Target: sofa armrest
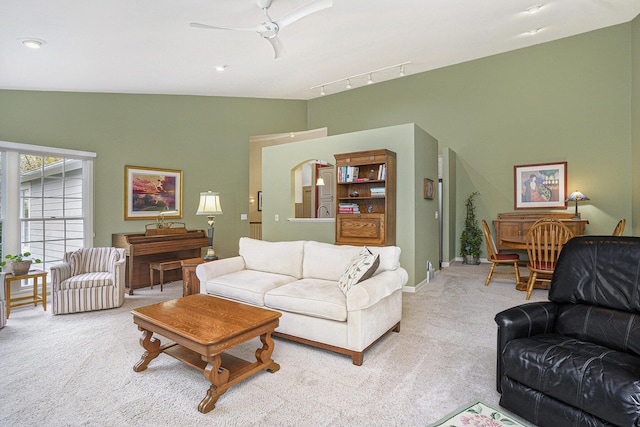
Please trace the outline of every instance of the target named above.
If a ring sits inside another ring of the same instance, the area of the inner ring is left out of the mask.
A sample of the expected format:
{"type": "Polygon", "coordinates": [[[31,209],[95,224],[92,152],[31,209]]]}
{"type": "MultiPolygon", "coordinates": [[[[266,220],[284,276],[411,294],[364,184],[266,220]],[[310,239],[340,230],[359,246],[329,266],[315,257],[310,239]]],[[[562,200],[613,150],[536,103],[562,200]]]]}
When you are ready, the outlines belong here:
{"type": "Polygon", "coordinates": [[[359,283],[351,288],[347,294],[347,310],[352,311],[361,310],[370,307],[403,287],[408,281],[408,274],[405,269],[401,268],[396,268],[398,269],[385,271],[359,283]]]}
{"type": "MultiPolygon", "coordinates": [[[[245,264],[243,256],[235,256],[237,257],[226,258],[201,264],[196,267],[196,274],[200,282],[204,283],[208,280],[245,269],[245,264]]],[[[205,292],[204,287],[201,287],[201,293],[205,292]]]]}
{"type": "Polygon", "coordinates": [[[71,276],[71,268],[70,264],[65,262],[61,262],[61,263],[54,265],[50,268],[51,278],[51,282],[52,292],[58,290],[58,285],[71,276]]]}
{"type": "Polygon", "coordinates": [[[497,342],[497,390],[501,393],[501,382],[503,374],[502,353],[507,343],[512,340],[552,332],[554,329],[556,320],[558,313],[558,304],[551,302],[535,302],[510,308],[499,313],[495,317],[495,321],[498,325],[497,342]]]}
{"type": "Polygon", "coordinates": [[[126,258],[123,258],[114,263],[113,268],[114,283],[115,287],[121,289],[121,293],[124,294],[125,283],[126,271],[126,258]]]}

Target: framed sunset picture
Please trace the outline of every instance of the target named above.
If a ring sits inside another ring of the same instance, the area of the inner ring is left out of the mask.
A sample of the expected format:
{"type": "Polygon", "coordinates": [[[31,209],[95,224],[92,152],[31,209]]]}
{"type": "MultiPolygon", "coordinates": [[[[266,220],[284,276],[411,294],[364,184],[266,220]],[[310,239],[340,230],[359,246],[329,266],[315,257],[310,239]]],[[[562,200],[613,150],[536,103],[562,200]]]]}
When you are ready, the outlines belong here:
{"type": "Polygon", "coordinates": [[[155,219],[163,212],[168,212],[163,218],[182,218],[182,171],[178,170],[131,166],[125,166],[125,220],[142,219],[155,219]]]}

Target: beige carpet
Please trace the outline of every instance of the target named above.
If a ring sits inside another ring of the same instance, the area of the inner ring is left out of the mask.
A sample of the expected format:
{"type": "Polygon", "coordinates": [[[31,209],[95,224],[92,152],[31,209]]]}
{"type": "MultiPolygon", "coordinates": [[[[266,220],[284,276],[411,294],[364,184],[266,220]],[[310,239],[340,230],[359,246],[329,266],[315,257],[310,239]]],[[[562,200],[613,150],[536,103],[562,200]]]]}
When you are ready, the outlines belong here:
{"type": "MultiPolygon", "coordinates": [[[[365,354],[364,365],[353,366],[350,358],[277,338],[273,359],[282,366],[277,373],[262,372],[233,387],[218,400],[215,410],[205,415],[197,412],[197,405],[205,395],[208,385],[202,374],[165,355],[153,360],[146,371],[137,374],[131,369],[143,352],[138,342],[140,334],[133,322],[130,309],[180,296],[181,281],[166,285],[163,294],[158,288],[138,290],[120,309],[69,315],[53,316],[41,308],[25,307],[14,309],[6,327],[0,331],[0,425],[7,426],[308,426],[423,426],[439,419],[470,401],[478,399],[497,407],[499,396],[495,390],[496,326],[492,318],[499,311],[525,302],[525,293],[516,291],[512,281],[493,280],[489,287],[483,286],[489,265],[467,266],[455,264],[439,273],[435,280],[416,293],[404,293],[402,332],[390,334],[365,354]]],[[[250,358],[260,343],[254,339],[234,354],[250,358]]],[[[547,291],[535,290],[531,301],[547,299],[547,291]]]]}

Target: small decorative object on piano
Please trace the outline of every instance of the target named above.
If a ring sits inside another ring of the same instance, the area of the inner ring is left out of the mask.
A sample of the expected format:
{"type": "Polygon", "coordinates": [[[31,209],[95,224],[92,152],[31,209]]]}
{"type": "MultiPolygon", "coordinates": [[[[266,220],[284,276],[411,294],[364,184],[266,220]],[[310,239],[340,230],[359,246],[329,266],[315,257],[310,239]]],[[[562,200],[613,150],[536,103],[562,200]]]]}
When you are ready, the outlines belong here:
{"type": "Polygon", "coordinates": [[[165,215],[175,215],[178,211],[167,211],[160,212],[155,223],[147,224],[145,226],[145,235],[150,236],[154,235],[177,234],[182,233],[186,233],[186,228],[185,223],[179,222],[165,222],[165,215]]]}

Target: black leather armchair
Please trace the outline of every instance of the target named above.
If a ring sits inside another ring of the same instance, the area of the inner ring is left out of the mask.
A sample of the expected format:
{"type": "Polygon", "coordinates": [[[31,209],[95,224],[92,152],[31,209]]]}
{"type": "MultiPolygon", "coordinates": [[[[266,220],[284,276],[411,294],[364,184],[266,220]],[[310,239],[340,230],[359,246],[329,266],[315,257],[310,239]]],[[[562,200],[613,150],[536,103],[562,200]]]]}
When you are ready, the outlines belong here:
{"type": "Polygon", "coordinates": [[[497,389],[501,394],[500,405],[538,426],[562,427],[567,426],[640,426],[640,237],[582,236],[571,239],[561,252],[550,286],[549,302],[531,303],[511,308],[496,315],[495,319],[498,326],[497,389]]]}

